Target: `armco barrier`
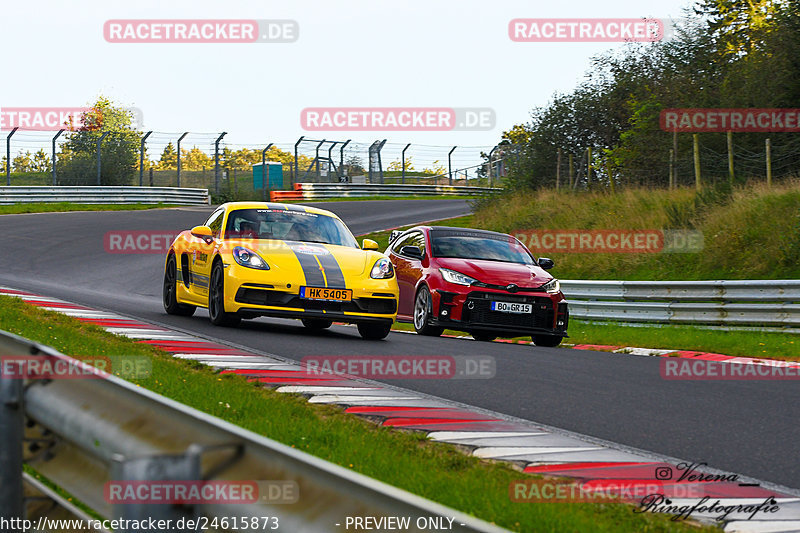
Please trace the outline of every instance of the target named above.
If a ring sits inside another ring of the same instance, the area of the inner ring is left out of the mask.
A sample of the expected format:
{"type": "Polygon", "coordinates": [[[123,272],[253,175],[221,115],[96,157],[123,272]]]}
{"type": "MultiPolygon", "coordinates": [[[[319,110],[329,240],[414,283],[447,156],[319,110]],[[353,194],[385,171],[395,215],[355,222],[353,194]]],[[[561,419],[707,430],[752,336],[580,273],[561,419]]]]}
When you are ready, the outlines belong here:
{"type": "Polygon", "coordinates": [[[577,319],[631,322],[643,322],[729,326],[756,326],[790,328],[800,328],[800,280],[728,280],[706,281],[605,281],[561,280],[561,288],[569,303],[570,316],[577,319]]]}
{"type": "Polygon", "coordinates": [[[159,203],[183,205],[210,205],[210,197],[207,189],[189,188],[120,186],[0,186],[0,205],[7,205],[19,203],[53,203],[64,202],[86,204],[155,204],[159,203]]]}
{"type": "MultiPolygon", "coordinates": [[[[23,459],[40,473],[105,518],[145,519],[176,519],[202,515],[220,518],[278,518],[281,531],[326,532],[342,529],[345,517],[382,516],[410,517],[413,525],[418,517],[454,517],[450,532],[502,532],[506,530],[261,436],[109,375],[101,379],[39,380],[0,379],[0,519],[22,516],[24,479],[30,486],[31,477],[21,471],[23,459]],[[179,480],[183,481],[260,480],[296,482],[299,496],[295,503],[202,503],[179,506],[157,504],[111,505],[104,496],[104,486],[109,479],[139,481],[179,480]]],[[[0,330],[0,356],[47,356],[79,370],[84,364],[49,348],[0,330]]],[[[54,496],[54,502],[68,504],[63,497],[54,496]]]]}
{"type": "Polygon", "coordinates": [[[413,185],[391,184],[334,184],[312,183],[296,183],[295,190],[302,192],[302,198],[306,200],[351,197],[388,196],[437,196],[442,195],[451,196],[479,196],[497,193],[503,190],[499,188],[493,188],[461,186],[413,185]]]}

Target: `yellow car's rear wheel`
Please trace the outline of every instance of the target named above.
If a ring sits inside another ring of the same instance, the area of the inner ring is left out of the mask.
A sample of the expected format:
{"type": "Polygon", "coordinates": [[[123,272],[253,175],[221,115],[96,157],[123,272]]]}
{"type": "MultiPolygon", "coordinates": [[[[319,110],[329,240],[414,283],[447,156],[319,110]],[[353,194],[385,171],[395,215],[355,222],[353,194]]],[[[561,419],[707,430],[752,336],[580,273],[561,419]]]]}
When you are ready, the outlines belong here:
{"type": "Polygon", "coordinates": [[[164,276],[162,297],[164,307],[167,313],[171,315],[190,316],[194,314],[196,306],[186,304],[182,304],[177,301],[177,262],[174,254],[171,254],[168,259],[164,276]]]}

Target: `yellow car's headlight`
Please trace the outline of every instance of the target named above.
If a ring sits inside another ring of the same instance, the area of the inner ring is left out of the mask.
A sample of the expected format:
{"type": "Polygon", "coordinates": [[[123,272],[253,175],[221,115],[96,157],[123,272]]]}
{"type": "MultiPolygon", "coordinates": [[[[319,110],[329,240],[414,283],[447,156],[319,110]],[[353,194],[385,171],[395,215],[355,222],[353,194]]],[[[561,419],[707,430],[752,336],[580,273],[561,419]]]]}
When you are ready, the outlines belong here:
{"type": "Polygon", "coordinates": [[[374,279],[388,279],[394,277],[394,270],[393,266],[391,262],[388,258],[380,258],[374,265],[371,270],[370,277],[374,279]]]}
{"type": "Polygon", "coordinates": [[[270,268],[266,261],[255,252],[245,247],[238,246],[233,249],[233,254],[234,259],[239,265],[250,268],[265,270],[269,270],[270,268]]]}

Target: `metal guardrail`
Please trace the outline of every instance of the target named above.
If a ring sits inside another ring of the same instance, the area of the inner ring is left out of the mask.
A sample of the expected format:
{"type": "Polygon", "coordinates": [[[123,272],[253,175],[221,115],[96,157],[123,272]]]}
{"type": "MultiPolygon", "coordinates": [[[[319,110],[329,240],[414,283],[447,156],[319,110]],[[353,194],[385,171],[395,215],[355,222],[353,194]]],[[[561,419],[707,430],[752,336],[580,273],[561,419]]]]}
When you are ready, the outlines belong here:
{"type": "Polygon", "coordinates": [[[571,317],[588,320],[603,320],[629,322],[646,322],[727,326],[756,326],[794,328],[800,327],[800,280],[661,281],[603,281],[561,280],[561,288],[568,301],[571,317]]]}
{"type": "Polygon", "coordinates": [[[0,205],[8,205],[18,203],[50,203],[63,202],[87,204],[133,204],[137,203],[148,204],[210,205],[210,198],[208,189],[190,188],[156,187],[116,186],[0,186],[0,205]]]}
{"type": "Polygon", "coordinates": [[[347,197],[392,196],[436,196],[440,195],[467,196],[479,196],[501,192],[504,189],[496,188],[461,186],[453,186],[386,184],[333,184],[311,183],[296,183],[295,189],[301,191],[304,199],[321,199],[347,197]]]}
{"type": "MultiPolygon", "coordinates": [[[[409,516],[413,525],[418,517],[453,517],[453,532],[501,532],[506,530],[243,429],[112,376],[103,375],[99,378],[80,379],[34,380],[0,379],[0,519],[23,516],[23,461],[103,517],[130,519],[176,519],[187,516],[234,517],[278,517],[281,530],[296,532],[326,532],[338,530],[348,516],[409,516]],[[299,497],[295,503],[199,504],[192,506],[149,505],[110,505],[104,497],[104,485],[110,480],[264,480],[296,482],[299,497]]],[[[84,371],[91,367],[46,347],[0,330],[0,355],[5,356],[45,356],[84,371]]]]}

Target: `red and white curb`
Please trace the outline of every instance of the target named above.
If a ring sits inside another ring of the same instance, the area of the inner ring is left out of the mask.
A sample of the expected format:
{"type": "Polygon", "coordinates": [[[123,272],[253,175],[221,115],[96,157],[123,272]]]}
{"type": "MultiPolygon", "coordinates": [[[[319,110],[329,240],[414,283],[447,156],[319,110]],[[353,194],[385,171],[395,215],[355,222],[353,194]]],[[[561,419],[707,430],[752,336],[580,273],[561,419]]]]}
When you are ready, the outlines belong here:
{"type": "Polygon", "coordinates": [[[606,345],[579,344],[572,346],[572,349],[600,351],[638,356],[647,356],[679,358],[749,365],[764,365],[787,368],[800,368],[800,362],[748,357],[732,356],[710,352],[705,352],[685,350],[663,349],[655,349],[606,345]]]}
{"type": "MultiPolygon", "coordinates": [[[[424,431],[431,440],[467,447],[475,457],[512,462],[522,467],[525,473],[571,478],[585,490],[603,491],[610,487],[631,490],[651,486],[656,482],[666,489],[695,489],[723,506],[758,505],[771,496],[780,508],[773,514],[750,517],[750,511],[739,509],[729,513],[723,530],[727,532],[765,532],[780,533],[800,530],[800,498],[788,492],[771,490],[754,483],[721,482],[657,481],[655,469],[666,467],[677,469],[678,460],[660,461],[647,453],[529,422],[514,419],[449,401],[343,375],[312,372],[293,361],[257,354],[119,315],[11,288],[0,287],[0,294],[16,297],[33,305],[68,315],[85,322],[98,325],[113,333],[161,348],[177,358],[192,360],[217,368],[220,372],[238,374],[272,387],[281,392],[302,394],[312,403],[340,405],[349,413],[379,420],[382,426],[424,431]]],[[[720,514],[692,512],[692,518],[710,522],[720,514]]],[[[673,505],[695,505],[699,499],[671,498],[673,505]]],[[[638,355],[668,355],[660,350],[649,350],[638,355]]],[[[587,344],[575,348],[591,349],[587,344]]]]}

